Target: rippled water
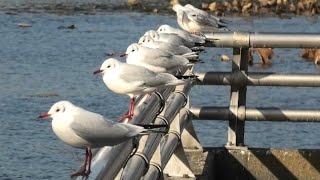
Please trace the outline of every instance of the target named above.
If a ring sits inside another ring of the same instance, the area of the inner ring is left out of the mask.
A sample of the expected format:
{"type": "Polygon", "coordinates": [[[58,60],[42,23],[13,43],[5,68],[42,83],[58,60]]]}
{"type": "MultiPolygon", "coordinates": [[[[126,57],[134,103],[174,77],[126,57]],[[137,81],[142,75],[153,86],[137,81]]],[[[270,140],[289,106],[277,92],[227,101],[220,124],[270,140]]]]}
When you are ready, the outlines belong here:
{"type": "MultiPolygon", "coordinates": [[[[73,15],[19,13],[15,15],[0,12],[0,114],[0,163],[0,179],[67,179],[71,171],[77,169],[82,160],[82,151],[70,147],[64,144],[52,133],[50,120],[36,119],[39,114],[47,111],[53,103],[62,100],[68,100],[86,109],[102,114],[114,120],[127,110],[129,98],[116,95],[106,88],[102,81],[100,76],[92,76],[93,71],[98,68],[106,57],[105,53],[114,52],[118,54],[125,51],[126,47],[133,42],[137,41],[144,32],[150,29],[154,29],[164,23],[176,26],[175,16],[134,13],[103,13],[92,15],[77,14],[73,15]],[[20,28],[16,25],[22,22],[32,24],[31,28],[20,28]],[[75,23],[76,29],[72,30],[61,28],[75,23]]],[[[319,132],[320,124],[316,123],[260,122],[247,122],[245,144],[252,147],[320,148],[319,132]]],[[[318,88],[288,88],[266,87],[248,87],[248,107],[258,106],[263,107],[271,106],[278,107],[306,108],[310,107],[315,109],[319,107],[320,101],[318,88]]],[[[308,19],[300,17],[289,19],[263,18],[252,18],[226,17],[232,20],[231,28],[239,30],[278,32],[317,32],[320,28],[320,22],[316,19],[308,19]]],[[[275,49],[275,57],[272,62],[273,66],[269,68],[263,68],[258,63],[248,69],[249,71],[268,72],[298,72],[319,73],[319,69],[313,63],[304,61],[300,58],[298,49],[275,49]]],[[[225,144],[227,135],[227,121],[202,121],[194,123],[201,142],[204,146],[221,146],[225,144]]],[[[228,106],[229,88],[217,86],[195,86],[191,92],[191,103],[195,105],[205,105],[228,106]]],[[[200,57],[207,63],[196,66],[196,71],[230,71],[232,63],[219,61],[219,54],[232,54],[231,49],[223,48],[207,49],[200,57]]]]}

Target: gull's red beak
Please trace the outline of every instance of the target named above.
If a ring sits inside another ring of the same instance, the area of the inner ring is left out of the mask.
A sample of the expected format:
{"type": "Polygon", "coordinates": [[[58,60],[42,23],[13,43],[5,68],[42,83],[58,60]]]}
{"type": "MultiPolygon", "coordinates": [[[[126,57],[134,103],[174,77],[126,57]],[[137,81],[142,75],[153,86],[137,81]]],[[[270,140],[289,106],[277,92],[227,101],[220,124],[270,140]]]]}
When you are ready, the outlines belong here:
{"type": "Polygon", "coordinates": [[[95,73],[92,74],[99,74],[103,72],[103,70],[99,69],[93,72],[95,73]]]}
{"type": "Polygon", "coordinates": [[[123,54],[121,55],[119,56],[121,57],[127,57],[128,54],[123,54]]]}
{"type": "Polygon", "coordinates": [[[40,118],[47,118],[51,116],[51,114],[45,113],[42,114],[37,117],[40,118]]]}

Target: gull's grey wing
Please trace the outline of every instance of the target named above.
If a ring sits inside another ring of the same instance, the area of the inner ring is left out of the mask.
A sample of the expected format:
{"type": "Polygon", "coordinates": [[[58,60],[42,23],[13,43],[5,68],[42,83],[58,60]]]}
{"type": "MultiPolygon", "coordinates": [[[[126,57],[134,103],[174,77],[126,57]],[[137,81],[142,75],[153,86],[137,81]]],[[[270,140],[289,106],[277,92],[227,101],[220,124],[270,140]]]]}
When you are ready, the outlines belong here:
{"type": "Polygon", "coordinates": [[[207,13],[207,12],[200,9],[196,8],[190,4],[188,4],[184,6],[186,10],[187,9],[191,11],[194,11],[208,17],[208,18],[213,19],[218,23],[218,24],[223,25],[223,24],[226,25],[227,21],[223,19],[221,19],[211,14],[207,13]]]}
{"type": "Polygon", "coordinates": [[[89,142],[93,147],[111,146],[116,145],[130,139],[138,134],[144,130],[144,128],[136,126],[123,124],[121,123],[117,123],[104,119],[104,117],[98,114],[85,111],[86,112],[81,111],[81,113],[75,115],[75,119],[70,125],[70,126],[78,136],[89,142]]]}
{"type": "Polygon", "coordinates": [[[138,86],[143,86],[148,78],[152,78],[156,76],[156,72],[155,74],[154,72],[149,70],[146,68],[139,66],[131,64],[122,64],[120,68],[120,70],[119,75],[121,79],[127,82],[134,83],[138,86]]]}
{"type": "Polygon", "coordinates": [[[144,51],[144,62],[148,64],[156,66],[163,67],[166,69],[170,69],[180,66],[186,65],[189,61],[186,59],[179,56],[172,55],[172,54],[166,51],[160,50],[161,49],[156,49],[146,48],[144,51]]]}
{"type": "Polygon", "coordinates": [[[200,25],[212,26],[217,28],[221,27],[220,26],[217,21],[216,21],[213,19],[208,18],[207,16],[203,16],[203,15],[196,12],[191,12],[187,13],[188,18],[192,21],[199,24],[200,25]]]}
{"type": "Polygon", "coordinates": [[[172,81],[176,80],[176,79],[173,75],[165,73],[156,73],[152,71],[145,68],[138,66],[125,64],[121,66],[120,77],[121,78],[126,81],[129,82],[131,81],[140,82],[140,84],[136,84],[142,87],[155,87],[163,85],[171,82],[172,81]]]}

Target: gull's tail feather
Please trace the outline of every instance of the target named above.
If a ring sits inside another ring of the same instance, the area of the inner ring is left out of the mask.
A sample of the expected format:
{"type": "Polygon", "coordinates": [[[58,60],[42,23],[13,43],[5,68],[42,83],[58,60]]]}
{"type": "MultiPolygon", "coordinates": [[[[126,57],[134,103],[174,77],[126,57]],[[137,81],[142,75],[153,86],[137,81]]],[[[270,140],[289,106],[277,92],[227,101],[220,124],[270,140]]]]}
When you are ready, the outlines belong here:
{"type": "Polygon", "coordinates": [[[199,54],[196,52],[189,52],[191,53],[186,53],[182,55],[184,57],[190,61],[198,61],[199,59],[199,54]]]}
{"type": "Polygon", "coordinates": [[[179,79],[194,79],[198,77],[197,75],[176,75],[175,77],[179,79]]]}
{"type": "Polygon", "coordinates": [[[195,52],[201,52],[205,50],[205,47],[203,46],[194,46],[196,47],[192,47],[191,50],[195,52]]]}
{"type": "Polygon", "coordinates": [[[133,125],[144,127],[142,128],[149,129],[153,129],[165,127],[168,127],[168,125],[162,124],[162,125],[148,124],[135,124],[133,125]]]}
{"type": "Polygon", "coordinates": [[[167,124],[158,125],[150,124],[134,124],[134,125],[143,127],[144,129],[145,127],[145,131],[143,131],[139,134],[157,133],[167,133],[169,129],[169,125],[167,124]],[[163,128],[164,126],[165,130],[153,130],[159,128],[163,128]]]}

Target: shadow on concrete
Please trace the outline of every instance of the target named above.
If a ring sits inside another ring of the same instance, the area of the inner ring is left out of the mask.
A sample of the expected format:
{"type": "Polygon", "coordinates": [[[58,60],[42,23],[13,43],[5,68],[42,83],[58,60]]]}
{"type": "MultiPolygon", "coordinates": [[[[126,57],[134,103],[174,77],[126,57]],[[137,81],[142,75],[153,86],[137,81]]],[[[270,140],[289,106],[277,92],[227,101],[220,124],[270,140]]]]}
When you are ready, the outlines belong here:
{"type": "Polygon", "coordinates": [[[243,179],[247,180],[256,179],[252,173],[246,169],[243,165],[241,161],[240,161],[231,154],[230,154],[228,150],[224,148],[206,148],[206,151],[211,151],[207,157],[206,159],[205,166],[208,167],[211,163],[211,168],[210,168],[205,171],[210,172],[211,169],[211,178],[209,179],[233,179],[231,180],[238,179],[243,179]]]}
{"type": "Polygon", "coordinates": [[[319,178],[320,176],[320,155],[319,150],[314,149],[314,150],[303,149],[299,149],[298,151],[303,158],[317,171],[319,172],[319,178]]]}
{"type": "MultiPolygon", "coordinates": [[[[277,179],[297,179],[297,177],[272,153],[270,149],[251,149],[250,151],[267,169],[267,171],[261,171],[259,176],[264,175],[262,176],[270,177],[270,175],[274,175],[277,179]],[[265,175],[262,174],[265,173],[265,175]]],[[[257,164],[256,168],[260,168],[257,162],[257,164]]]]}
{"type": "Polygon", "coordinates": [[[231,150],[221,147],[211,147],[209,148],[204,148],[203,154],[204,160],[203,158],[204,164],[202,174],[197,175],[197,179],[203,180],[204,179],[218,179],[216,180],[225,179],[237,180],[260,179],[306,179],[304,178],[313,179],[320,179],[320,149],[278,149],[260,148],[238,149],[231,150]]]}

